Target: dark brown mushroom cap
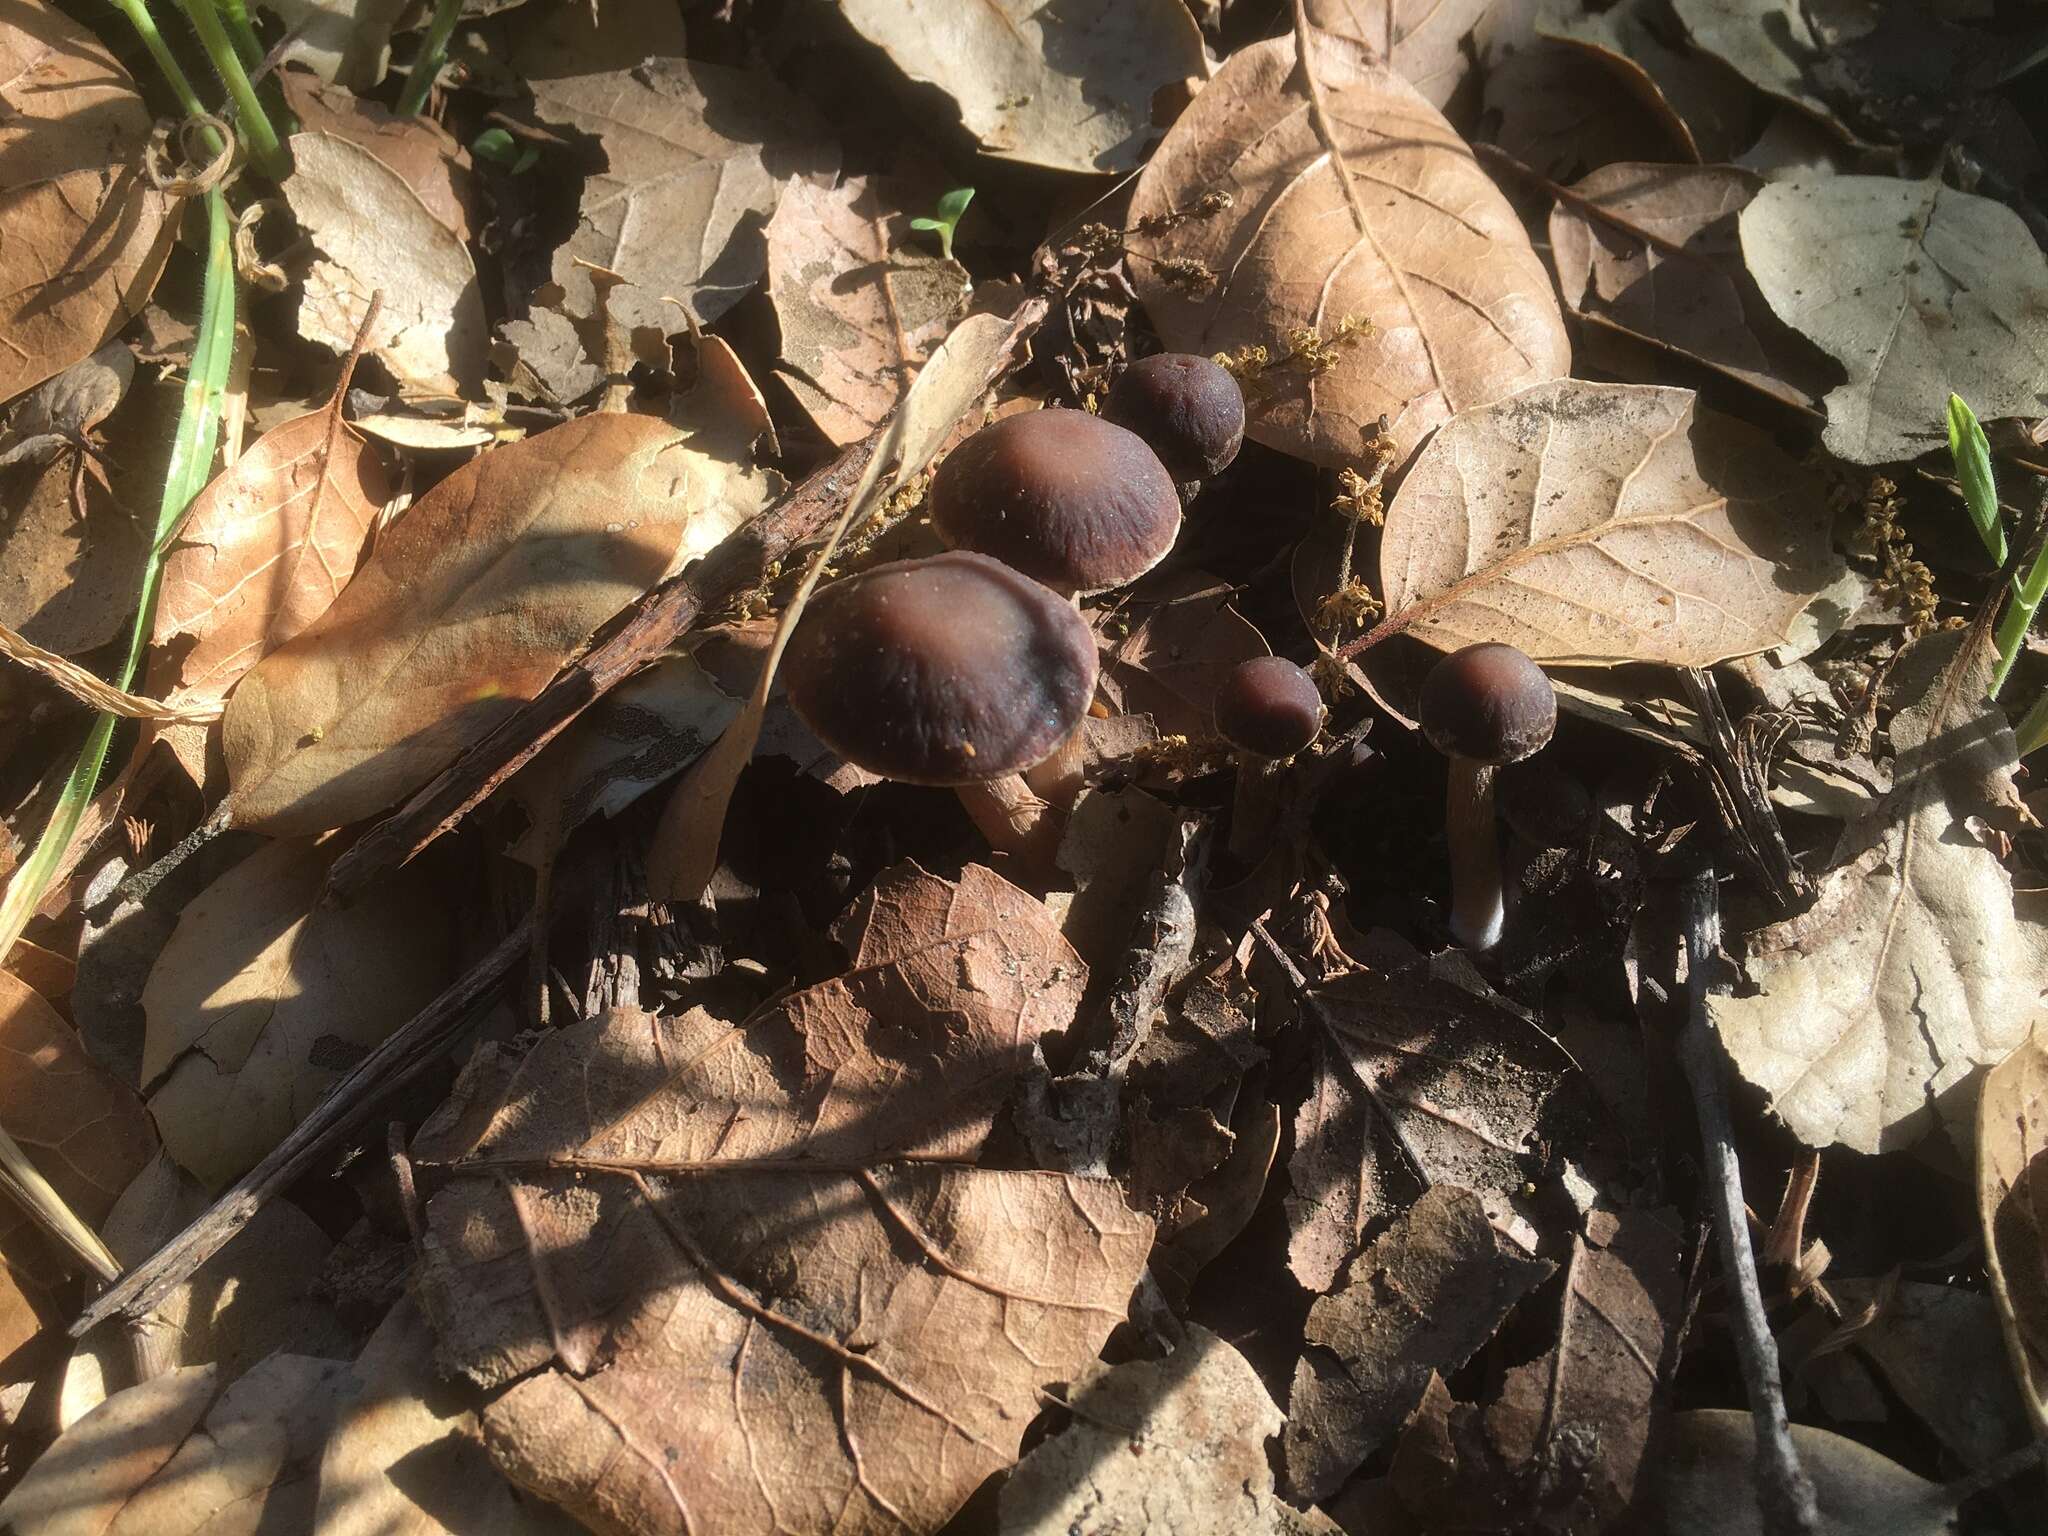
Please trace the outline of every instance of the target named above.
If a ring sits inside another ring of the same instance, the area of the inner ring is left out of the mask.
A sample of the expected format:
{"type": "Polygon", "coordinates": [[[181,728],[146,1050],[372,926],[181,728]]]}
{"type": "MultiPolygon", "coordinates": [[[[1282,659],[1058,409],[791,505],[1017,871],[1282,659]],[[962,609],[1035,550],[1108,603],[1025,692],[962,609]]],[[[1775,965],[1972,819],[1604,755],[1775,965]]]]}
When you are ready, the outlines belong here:
{"type": "Polygon", "coordinates": [[[1013,774],[1048,757],[1077,728],[1093,697],[1098,662],[1093,636],[1073,604],[992,558],[962,552],[878,566],[817,590],[790,641],[779,672],[793,708],[825,744],[851,763],[910,784],[956,785],[1013,774]]]}
{"type": "Polygon", "coordinates": [[[1215,697],[1214,712],[1217,732],[1233,745],[1256,756],[1271,759],[1288,758],[1308,747],[1322,730],[1323,702],[1312,677],[1296,664],[1281,657],[1265,656],[1241,662],[1227,674],[1215,697]]]}
{"type": "Polygon", "coordinates": [[[1536,753],[1550,741],[1556,725],[1556,693],[1544,672],[1520,650],[1498,642],[1470,645],[1439,660],[1429,673],[1422,689],[1418,719],[1428,740],[1443,754],[1494,764],[1514,762],[1536,753]]]}
{"type": "Polygon", "coordinates": [[[1047,409],[1004,418],[975,433],[943,461],[933,480],[930,493],[934,528],[949,547],[988,555],[1057,590],[1073,594],[1100,591],[1136,579],[1163,558],[1177,537],[1182,513],[1175,485],[1156,455],[1135,434],[1080,410],[1047,409]]]}
{"type": "Polygon", "coordinates": [[[1125,369],[1110,390],[1102,409],[1103,417],[1133,431],[1151,447],[1177,481],[1197,481],[1213,476],[1231,463],[1241,448],[1245,425],[1244,399],[1236,378],[1212,359],[1194,354],[1166,353],[1145,358],[1125,369]]]}

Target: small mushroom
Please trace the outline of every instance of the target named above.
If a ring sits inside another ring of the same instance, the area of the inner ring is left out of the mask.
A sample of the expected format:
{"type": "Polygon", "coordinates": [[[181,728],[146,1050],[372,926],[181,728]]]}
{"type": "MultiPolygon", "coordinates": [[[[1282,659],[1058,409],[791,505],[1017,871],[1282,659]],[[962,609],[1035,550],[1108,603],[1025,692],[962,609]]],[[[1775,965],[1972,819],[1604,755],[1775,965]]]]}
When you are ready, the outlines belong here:
{"type": "Polygon", "coordinates": [[[1219,473],[1237,457],[1246,427],[1242,390],[1233,375],[1209,358],[1195,354],[1167,353],[1144,358],[1125,369],[1111,388],[1101,410],[1104,418],[1137,433],[1153,450],[1175,480],[1185,485],[1196,484],[1219,473]]]}
{"type": "Polygon", "coordinates": [[[1135,580],[1163,559],[1178,535],[1182,512],[1174,483],[1154,452],[1136,434],[1080,410],[1046,409],[1004,418],[973,434],[943,461],[929,489],[933,526],[947,547],[988,555],[1069,598],[1101,591],[1135,580]]]}
{"type": "Polygon", "coordinates": [[[1093,636],[1074,605],[994,559],[965,551],[877,566],[818,590],[791,639],[780,672],[794,710],[828,747],[861,768],[907,783],[953,787],[990,844],[1046,869],[1060,822],[1017,775],[1045,758],[1071,736],[1093,699],[1098,660],[1093,636]]]}
{"type": "Polygon", "coordinates": [[[1227,674],[1213,702],[1216,732],[1237,751],[1238,772],[1229,851],[1247,862],[1255,857],[1271,831],[1276,809],[1273,792],[1280,765],[1309,747],[1321,732],[1325,708],[1312,677],[1295,663],[1273,655],[1242,661],[1227,674]]]}
{"type": "Polygon", "coordinates": [[[1501,643],[1482,643],[1466,647],[1439,660],[1426,677],[1417,718],[1430,742],[1451,761],[1446,826],[1452,865],[1451,933],[1467,949],[1486,952],[1500,941],[1504,917],[1494,791],[1498,767],[1532,756],[1550,741],[1556,724],[1555,692],[1545,673],[1519,649],[1501,643]]]}

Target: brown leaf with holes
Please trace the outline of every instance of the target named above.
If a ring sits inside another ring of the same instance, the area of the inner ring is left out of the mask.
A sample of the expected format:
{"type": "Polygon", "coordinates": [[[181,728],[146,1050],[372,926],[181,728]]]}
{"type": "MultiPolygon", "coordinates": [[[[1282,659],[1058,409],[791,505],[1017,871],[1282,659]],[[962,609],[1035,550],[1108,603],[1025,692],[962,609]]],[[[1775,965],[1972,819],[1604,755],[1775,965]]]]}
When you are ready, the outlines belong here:
{"type": "Polygon", "coordinates": [[[1830,551],[1827,499],[1814,479],[1755,428],[1697,407],[1691,390],[1561,380],[1461,416],[1444,427],[1420,456],[1388,509],[1381,550],[1381,581],[1391,629],[1405,629],[1446,652],[1481,640],[1513,643],[1541,662],[1607,665],[1631,661],[1702,667],[1783,644],[1803,609],[1838,576],[1841,562],[1830,551]]]}
{"type": "Polygon", "coordinates": [[[0,194],[0,314],[0,403],[87,357],[146,302],[170,247],[170,198],[148,186],[139,168],[153,120],[127,72],[93,34],[41,0],[0,0],[0,160],[7,168],[0,194]]]}
{"type": "Polygon", "coordinates": [[[893,411],[923,361],[946,334],[968,295],[968,275],[958,263],[927,248],[931,242],[910,243],[913,232],[890,183],[874,178],[851,178],[829,191],[799,179],[790,183],[767,227],[768,290],[781,333],[780,373],[820,433],[837,446],[865,436],[893,411]]]}
{"type": "MultiPolygon", "coordinates": [[[[126,1186],[156,1151],[156,1135],[137,1095],[89,1059],[73,1030],[44,1000],[13,974],[0,970],[0,1121],[63,1200],[87,1226],[99,1227],[126,1186]]],[[[66,1272],[45,1249],[42,1236],[12,1200],[0,1199],[0,1244],[10,1265],[47,1284],[66,1272]]]]}
{"type": "Polygon", "coordinates": [[[1109,1181],[974,1166],[999,1109],[1031,1062],[1040,1035],[1071,1023],[1086,973],[1038,902],[975,866],[954,885],[901,865],[841,929],[859,964],[838,978],[779,998],[736,1025],[698,1008],[677,1018],[614,1011],[543,1035],[488,1115],[468,1115],[428,1206],[424,1298],[447,1360],[484,1386],[512,1385],[482,1413],[485,1444],[504,1473],[604,1532],[794,1529],[936,1531],[988,1474],[1009,1464],[1046,1388],[1080,1372],[1123,1316],[1153,1234],[1109,1181]]]}
{"type": "Polygon", "coordinates": [[[1979,1208],[1988,1270],[2015,1377],[2037,1432],[2048,1437],[2048,1025],[2040,1026],[1986,1077],[1978,1113],[1977,1175],[1979,1208]]]}
{"type": "Polygon", "coordinates": [[[1494,0],[1307,0],[1306,15],[1314,26],[1364,44],[1438,109],[1444,108],[1468,74],[1472,63],[1466,45],[1471,34],[1490,9],[1494,0]]]}
{"type": "Polygon", "coordinates": [[[1291,352],[1299,328],[1327,338],[1347,320],[1370,322],[1371,332],[1340,342],[1326,368],[1271,365],[1253,387],[1247,433],[1262,443],[1324,464],[1355,464],[1382,413],[1404,456],[1449,416],[1568,371],[1570,351],[1548,276],[1509,204],[1439,112],[1359,42],[1312,31],[1310,58],[1328,115],[1334,150],[1316,128],[1291,35],[1237,51],[1183,114],[1142,173],[1132,207],[1133,224],[1191,208],[1209,192],[1229,193],[1231,206],[1131,240],[1133,280],[1164,340],[1175,350],[1209,353],[1263,345],[1275,358],[1291,352]],[[1196,262],[1214,279],[1194,287],[1174,279],[1165,262],[1196,262]]]}

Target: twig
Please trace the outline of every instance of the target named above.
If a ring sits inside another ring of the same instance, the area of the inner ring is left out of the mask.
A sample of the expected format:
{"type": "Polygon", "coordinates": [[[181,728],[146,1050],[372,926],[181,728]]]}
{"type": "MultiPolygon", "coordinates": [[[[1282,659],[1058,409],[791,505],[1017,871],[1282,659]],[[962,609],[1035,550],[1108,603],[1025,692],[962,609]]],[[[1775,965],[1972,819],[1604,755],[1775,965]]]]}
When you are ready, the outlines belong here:
{"type": "Polygon", "coordinates": [[[264,1205],[306,1173],[335,1142],[354,1128],[380,1100],[420,1073],[466,1025],[526,952],[530,931],[541,916],[534,911],[464,974],[339,1079],[286,1138],[179,1233],[85,1309],[68,1330],[75,1339],[112,1316],[143,1317],[241,1231],[264,1205]]]}
{"type": "Polygon", "coordinates": [[[1749,1234],[1722,1067],[1707,1019],[1710,968],[1721,944],[1718,889],[1711,867],[1692,876],[1682,888],[1680,902],[1686,975],[1686,1013],[1678,1044],[1678,1057],[1692,1090],[1703,1141],[1707,1185],[1717,1237],[1735,1304],[1735,1339],[1757,1437],[1757,1500],[1766,1536],[1818,1536],[1819,1516],[1815,1491],[1791,1440],[1776,1344],[1765,1313],[1749,1234]]]}

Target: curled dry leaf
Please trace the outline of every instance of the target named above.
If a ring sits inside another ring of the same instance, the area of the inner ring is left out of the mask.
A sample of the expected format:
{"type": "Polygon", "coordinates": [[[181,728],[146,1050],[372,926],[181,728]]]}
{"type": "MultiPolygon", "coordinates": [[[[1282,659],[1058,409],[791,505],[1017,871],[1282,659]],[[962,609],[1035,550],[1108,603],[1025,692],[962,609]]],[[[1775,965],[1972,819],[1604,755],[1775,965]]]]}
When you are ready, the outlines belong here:
{"type": "Polygon", "coordinates": [[[1743,263],[1736,218],[1764,184],[1762,177],[1732,166],[1687,166],[1624,162],[1603,167],[1576,184],[1553,206],[1548,229],[1565,303],[1583,318],[1680,352],[1793,406],[1810,407],[1825,383],[1801,343],[1785,336],[1743,263]]]}
{"type": "MultiPolygon", "coordinates": [[[[1660,1459],[1655,1476],[1657,1528],[1668,1536],[1767,1536],[1754,1497],[1732,1497],[1733,1490],[1749,1491],[1757,1457],[1754,1416],[1747,1411],[1714,1409],[1673,1414],[1667,1454],[1660,1459]]],[[[1955,1503],[1941,1487],[1858,1442],[1816,1427],[1792,1424],[1789,1431],[1801,1465],[1814,1484],[1821,1519],[1814,1536],[1865,1536],[1882,1530],[1888,1536],[1945,1536],[1952,1530],[1955,1503]]]]}
{"type": "Polygon", "coordinates": [[[1031,1061],[1040,1035],[1071,1023],[1086,974],[1038,903],[980,867],[969,867],[956,885],[903,867],[841,924],[854,970],[769,1004],[740,1026],[698,1009],[676,1018],[615,1011],[544,1035],[490,1110],[415,1155],[452,1158],[428,1207],[424,1299],[448,1360],[485,1386],[512,1385],[483,1411],[484,1442],[506,1475],[606,1532],[784,1529],[933,1532],[989,1473],[1011,1462],[1044,1388],[1077,1375],[1123,1316],[1153,1233],[1108,1180],[974,1166],[997,1112],[1031,1061]]]}
{"type": "Polygon", "coordinates": [[[1175,1352],[1163,1360],[1089,1366],[1065,1393],[1075,1421],[1024,1457],[1001,1489],[997,1536],[1062,1536],[1083,1531],[1229,1532],[1233,1536],[1336,1536],[1341,1528],[1318,1510],[1295,1510],[1275,1496],[1264,1442],[1280,1430],[1282,1417],[1250,1363],[1228,1343],[1201,1327],[1190,1327],[1175,1352]]]}
{"type": "Polygon", "coordinates": [[[1225,675],[1242,662],[1271,652],[1262,634],[1231,605],[1237,589],[1197,571],[1180,570],[1144,580],[1114,608],[1095,609],[1091,617],[1103,639],[1100,686],[1105,697],[1125,716],[1150,715],[1161,732],[1208,738],[1214,732],[1214,698],[1225,675]]]}
{"type": "Polygon", "coordinates": [[[1133,224],[1187,210],[1212,191],[1230,194],[1231,207],[1131,238],[1133,279],[1164,340],[1175,350],[1208,353],[1262,345],[1275,358],[1290,353],[1301,329],[1326,339],[1346,321],[1370,322],[1371,333],[1342,340],[1325,366],[1275,365],[1260,377],[1246,431],[1259,442],[1321,463],[1354,464],[1383,413],[1404,456],[1450,415],[1567,372],[1570,350],[1547,275],[1512,209],[1441,114],[1358,42],[1312,30],[1310,56],[1335,143],[1326,146],[1314,122],[1291,36],[1237,51],[1176,124],[1140,176],[1131,214],[1133,224]],[[1165,264],[1193,262],[1213,279],[1189,287],[1165,264]]]}
{"type": "Polygon", "coordinates": [[[222,726],[237,821],[279,835],[324,830],[378,812],[421,784],[545,684],[603,622],[661,578],[683,549],[701,550],[760,507],[771,493],[767,478],[737,465],[718,421],[689,437],[658,418],[616,413],[586,417],[477,456],[426,494],[387,532],[341,596],[309,628],[264,659],[237,687],[222,726]]]}
{"type": "Polygon", "coordinates": [[[1305,1499],[1324,1499],[1401,1426],[1421,1400],[1432,1375],[1450,1376],[1488,1341],[1517,1302],[1556,1268],[1520,1252],[1494,1231],[1480,1197],[1453,1185],[1439,1184],[1431,1188],[1353,1261],[1350,1283],[1314,1302],[1306,1327],[1304,1352],[1295,1369],[1284,1445],[1291,1493],[1305,1499]]]}
{"type": "Polygon", "coordinates": [[[1306,0],[1307,17],[1316,28],[1362,43],[1410,84],[1435,107],[1443,109],[1470,71],[1466,41],[1490,8],[1494,0],[1306,0]]]}
{"type": "Polygon", "coordinates": [[[1869,814],[1846,827],[1811,909],[1750,936],[1747,968],[1757,993],[1709,1000],[1714,1022],[1738,1070],[1771,1097],[1774,1111],[1808,1145],[1842,1144],[1867,1153],[1910,1146],[1940,1119],[1967,1141],[1975,1075],[2017,1047],[2038,1015],[2048,964],[2048,929],[2014,911],[2012,879],[1996,854],[1970,833],[1971,818],[2018,804],[2011,777],[2017,749],[2001,708],[1985,700],[1994,657],[1988,631],[1932,635],[1912,646],[1893,671],[1893,789],[1869,814]]]}
{"type": "Polygon", "coordinates": [[[1909,458],[1946,443],[1941,403],[1950,391],[1963,396],[1981,418],[2038,417],[2048,410],[2048,258],[2020,216],[2002,203],[1949,188],[1938,175],[1923,182],[1889,177],[1800,174],[1770,184],[1741,213],[1743,257],[1778,317],[1838,359],[1849,377],[1826,397],[1826,448],[1852,463],[1871,464],[1909,458]]]}
{"type": "MultiPolygon", "coordinates": [[[[65,1203],[88,1227],[102,1224],[124,1188],[156,1151],[156,1135],[137,1095],[89,1059],[71,1028],[44,1000],[13,974],[0,970],[0,1121],[65,1203]]],[[[41,1234],[12,1200],[0,1196],[0,1243],[9,1265],[46,1284],[66,1272],[46,1251],[41,1234]]]]}
{"type": "Polygon", "coordinates": [[[1479,641],[1511,642],[1539,661],[1602,664],[1642,660],[1698,668],[1783,644],[1803,609],[1839,575],[1840,563],[1829,548],[1827,503],[1815,481],[1759,431],[1717,413],[1699,411],[1691,390],[1561,380],[1457,417],[1442,429],[1419,457],[1388,510],[1381,551],[1382,588],[1389,616],[1382,631],[1407,630],[1446,652],[1479,641]]]}
{"type": "Polygon", "coordinates": [[[831,190],[797,179],[790,182],[767,229],[768,290],[781,333],[781,372],[805,412],[829,442],[842,446],[864,436],[886,418],[931,350],[945,336],[968,293],[968,275],[957,262],[911,243],[907,216],[878,179],[851,178],[831,190]]]}
{"type": "Polygon", "coordinates": [[[1071,172],[1126,172],[1137,165],[1154,125],[1154,99],[1164,89],[1209,72],[1199,29],[1181,0],[1123,0],[1114,6],[1052,7],[1030,0],[984,0],[978,5],[948,7],[943,20],[892,0],[841,0],[840,8],[860,35],[881,48],[910,79],[935,85],[956,102],[967,130],[994,156],[1071,172]]]}
{"type": "Polygon", "coordinates": [[[830,136],[815,130],[805,106],[767,77],[678,58],[651,58],[629,70],[532,81],[536,114],[544,121],[572,126],[600,139],[607,165],[585,183],[576,231],[555,253],[552,274],[579,313],[597,312],[583,261],[617,274],[631,285],[613,294],[613,313],[622,325],[681,331],[689,315],[708,325],[752,289],[766,268],[763,226],[791,175],[829,176],[835,165],[830,136]]]}
{"type": "Polygon", "coordinates": [[[1722,61],[1763,92],[1801,108],[1845,137],[1850,137],[1811,80],[1810,68],[1824,53],[1808,19],[1808,7],[1798,0],[1672,0],[1672,7],[1696,47],[1722,61]]]}
{"type": "Polygon", "coordinates": [[[477,274],[466,245],[401,174],[353,139],[331,132],[308,131],[290,137],[294,169],[281,188],[294,218],[316,249],[304,279],[298,314],[299,334],[343,354],[350,350],[375,291],[385,298],[369,348],[397,377],[405,393],[455,395],[480,384],[488,346],[488,330],[477,274]]]}
{"type": "Polygon", "coordinates": [[[1977,1122],[1978,1201],[1988,1271],[2014,1373],[2037,1432],[2048,1438],[2048,1028],[2039,1027],[1985,1078],[1977,1122]]]}
{"type": "Polygon", "coordinates": [[[1571,44],[1597,60],[1671,130],[1691,160],[1713,163],[1727,159],[1748,144],[1752,94],[1717,63],[1687,49],[1668,23],[1663,0],[1623,0],[1603,10],[1582,9],[1572,0],[1552,0],[1535,24],[1538,35],[1571,44]]]}
{"type": "Polygon", "coordinates": [[[396,874],[380,885],[377,899],[342,908],[319,901],[325,875],[338,849],[285,842],[268,845],[229,871],[186,907],[151,973],[141,998],[147,1019],[142,1074],[166,1147],[182,1165],[216,1190],[249,1168],[304,1116],[336,1078],[437,993],[449,976],[449,925],[444,903],[416,872],[396,874]]]}
{"type": "Polygon", "coordinates": [[[0,246],[0,401],[5,401],[90,355],[146,301],[169,251],[171,199],[147,185],[138,168],[153,120],[127,72],[92,34],[42,0],[0,0],[0,159],[8,168],[0,196],[0,225],[8,234],[0,246]]]}
{"type": "Polygon", "coordinates": [[[113,341],[43,383],[22,400],[8,418],[5,431],[0,433],[0,468],[33,456],[42,460],[91,433],[119,404],[133,380],[136,356],[125,342],[113,341]]]}

